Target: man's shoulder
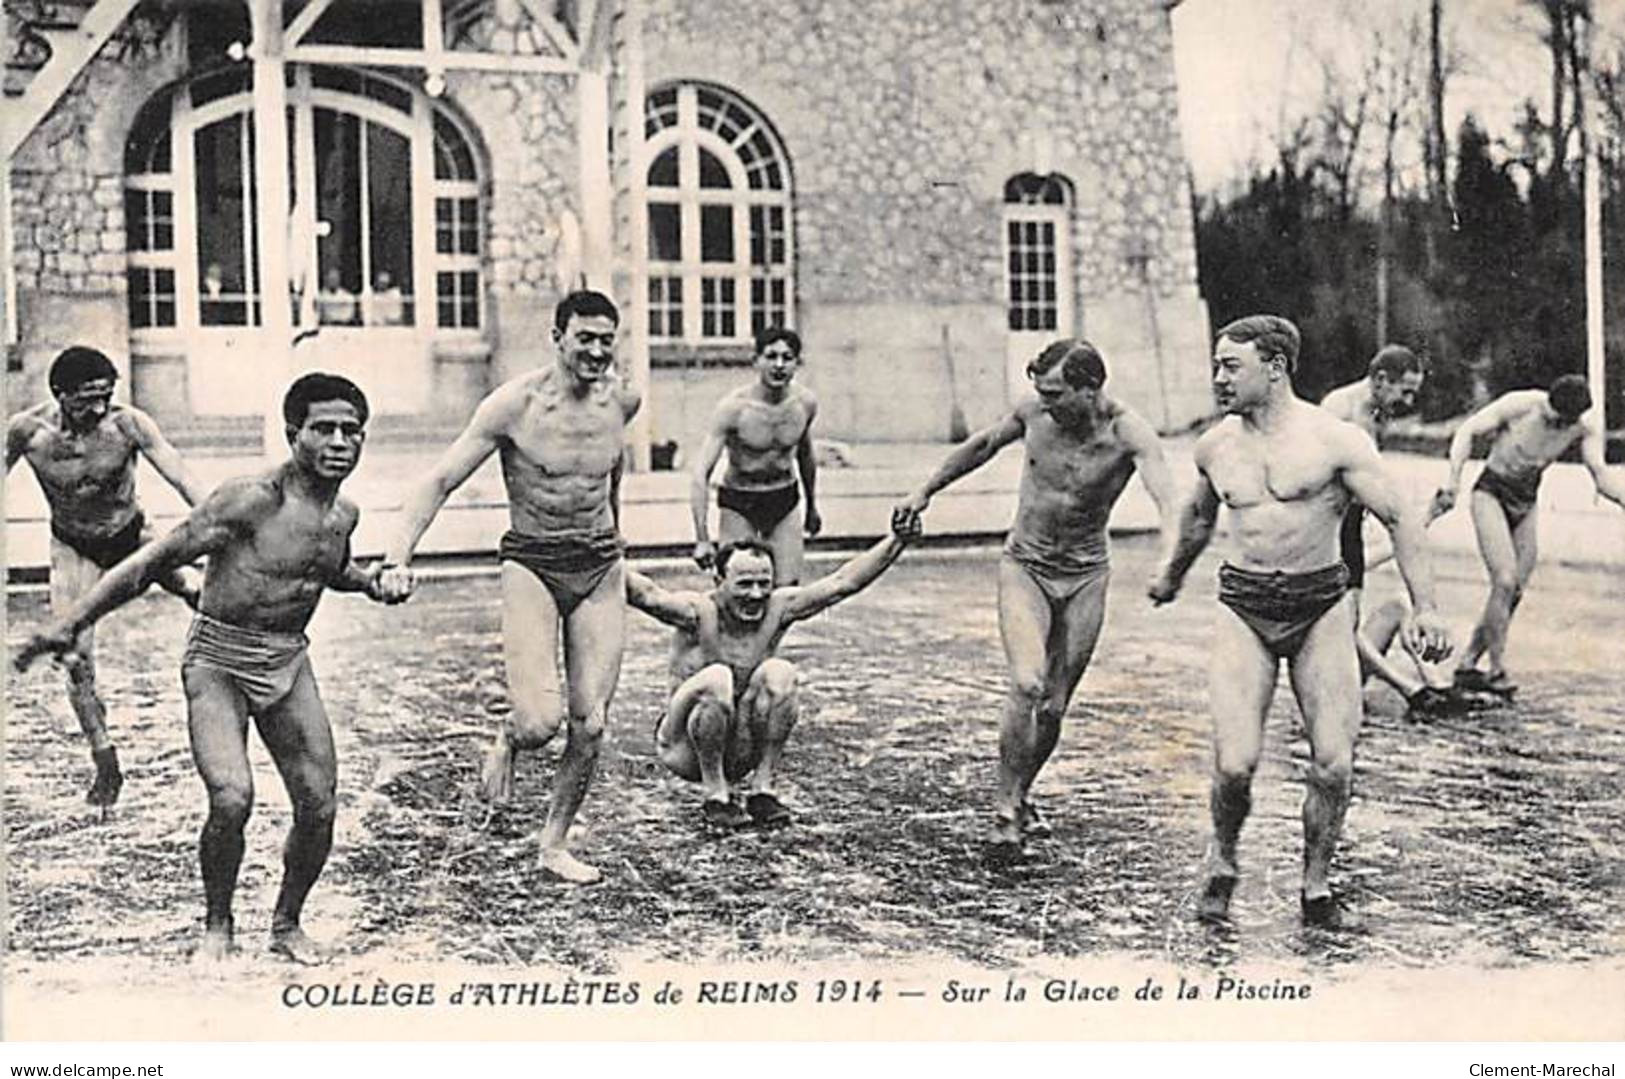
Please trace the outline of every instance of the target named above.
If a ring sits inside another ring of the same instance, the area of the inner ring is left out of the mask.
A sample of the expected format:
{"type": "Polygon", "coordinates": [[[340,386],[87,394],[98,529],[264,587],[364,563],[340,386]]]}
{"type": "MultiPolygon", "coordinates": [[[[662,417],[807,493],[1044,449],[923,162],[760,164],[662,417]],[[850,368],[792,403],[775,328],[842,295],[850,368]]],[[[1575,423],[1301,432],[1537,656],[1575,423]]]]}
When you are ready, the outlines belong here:
{"type": "Polygon", "coordinates": [[[258,517],[273,511],[283,503],[282,471],[278,468],[249,475],[229,478],[217,485],[204,504],[211,513],[220,518],[234,519],[258,517]]]}
{"type": "Polygon", "coordinates": [[[1225,415],[1205,430],[1196,440],[1194,449],[1199,461],[1235,438],[1242,428],[1242,419],[1233,415],[1225,415]]]}
{"type": "Polygon", "coordinates": [[[1349,420],[1353,418],[1364,395],[1364,379],[1331,389],[1320,401],[1321,408],[1342,419],[1349,420]]]}
{"type": "Polygon", "coordinates": [[[53,402],[45,401],[11,415],[8,421],[8,438],[14,440],[31,439],[40,434],[54,429],[55,406],[53,402]]]}

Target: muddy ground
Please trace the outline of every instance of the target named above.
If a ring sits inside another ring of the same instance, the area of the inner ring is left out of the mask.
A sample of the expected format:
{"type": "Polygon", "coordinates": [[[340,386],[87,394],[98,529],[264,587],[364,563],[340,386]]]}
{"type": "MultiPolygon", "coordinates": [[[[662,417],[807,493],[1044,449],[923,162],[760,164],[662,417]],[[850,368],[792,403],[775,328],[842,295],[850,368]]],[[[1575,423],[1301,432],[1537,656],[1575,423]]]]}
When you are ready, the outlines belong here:
{"type": "MultiPolygon", "coordinates": [[[[600,886],[573,891],[541,876],[530,837],[544,810],[553,757],[522,759],[514,805],[491,815],[470,793],[501,690],[496,579],[489,575],[429,582],[407,608],[384,609],[352,596],[329,596],[312,627],[314,664],[338,734],[341,807],[334,855],[309,905],[308,925],[353,961],[551,965],[604,974],[632,961],[809,961],[938,958],[1002,968],[1104,952],[1166,962],[1511,966],[1620,956],[1625,950],[1625,656],[1625,579],[1597,570],[1543,566],[1514,628],[1514,672],[1524,685],[1513,708],[1467,719],[1414,726],[1387,690],[1371,690],[1354,802],[1333,879],[1362,924],[1341,934],[1302,931],[1296,920],[1304,744],[1283,678],[1243,846],[1244,873],[1230,932],[1204,930],[1192,920],[1196,874],[1206,835],[1205,655],[1213,603],[1213,559],[1203,559],[1177,606],[1155,612],[1141,599],[1152,543],[1119,540],[1106,634],[1036,797],[1056,828],[1017,868],[990,867],[983,858],[1003,674],[993,606],[992,550],[910,554],[870,591],[792,632],[783,653],[803,666],[812,699],[788,752],[784,796],[797,818],[789,830],[716,837],[699,828],[697,793],[658,766],[650,736],[665,690],[666,631],[636,614],[598,779],[581,818],[579,852],[607,872],[600,886]]],[[[128,781],[108,821],[82,801],[91,771],[55,671],[45,667],[10,683],[5,747],[8,977],[70,985],[111,957],[157,981],[181,977],[202,916],[194,850],[204,802],[186,747],[177,665],[188,614],[169,596],[148,596],[108,621],[100,634],[101,678],[128,781]]],[[[258,803],[250,827],[236,917],[256,964],[278,878],[288,803],[262,746],[253,744],[258,803]]],[[[1441,562],[1443,607],[1461,631],[1482,599],[1481,571],[1463,557],[1441,562]]],[[[44,615],[39,595],[10,598],[13,639],[44,615]]],[[[1394,578],[1377,575],[1377,595],[1397,589],[1394,578]]]]}

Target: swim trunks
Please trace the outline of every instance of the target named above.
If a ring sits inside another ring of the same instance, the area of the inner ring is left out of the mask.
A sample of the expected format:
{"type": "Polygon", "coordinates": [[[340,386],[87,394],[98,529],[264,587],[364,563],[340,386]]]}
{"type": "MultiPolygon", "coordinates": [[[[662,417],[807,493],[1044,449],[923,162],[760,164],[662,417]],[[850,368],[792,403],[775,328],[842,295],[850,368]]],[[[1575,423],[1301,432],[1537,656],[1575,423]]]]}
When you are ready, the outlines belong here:
{"type": "Polygon", "coordinates": [[[736,488],[725,485],[718,486],[717,506],[740,514],[761,535],[768,535],[799,504],[799,489],[794,481],[783,486],[761,490],[736,488]]]}
{"type": "Polygon", "coordinates": [[[1362,527],[1365,513],[1364,506],[1352,503],[1345,512],[1340,533],[1341,554],[1343,563],[1348,569],[1348,589],[1355,590],[1362,589],[1366,566],[1362,527]]]}
{"type": "Polygon", "coordinates": [[[1016,562],[1045,595],[1053,607],[1065,605],[1082,589],[1109,574],[1109,551],[1105,528],[1086,531],[1073,543],[1066,547],[1037,542],[1011,534],[1004,548],[1004,554],[1016,562]]]}
{"type": "Polygon", "coordinates": [[[624,543],[613,527],[563,531],[537,536],[511,530],[504,534],[499,544],[499,559],[513,561],[532,572],[553,597],[560,615],[566,617],[590,595],[609,572],[623,557],[624,543]]]}
{"type": "Polygon", "coordinates": [[[1542,472],[1538,471],[1511,475],[1495,471],[1485,466],[1473,488],[1483,491],[1498,501],[1502,507],[1510,527],[1515,528],[1536,509],[1542,472]]]}
{"type": "Polygon", "coordinates": [[[289,694],[303,669],[308,666],[308,640],[303,633],[285,633],[246,628],[221,621],[200,612],[195,615],[188,634],[181,665],[183,673],[189,668],[205,668],[225,673],[244,695],[254,710],[261,711],[277,704],[289,694]]]}
{"type": "Polygon", "coordinates": [[[53,518],[50,531],[54,537],[82,557],[105,570],[111,569],[141,547],[145,516],[138,511],[125,526],[111,535],[100,537],[75,536],[62,531],[53,518]]]}
{"type": "Polygon", "coordinates": [[[1238,615],[1254,632],[1269,651],[1277,658],[1295,656],[1315,623],[1339,602],[1348,589],[1349,570],[1340,562],[1318,570],[1298,573],[1249,571],[1226,563],[1220,567],[1218,600],[1238,615]]]}

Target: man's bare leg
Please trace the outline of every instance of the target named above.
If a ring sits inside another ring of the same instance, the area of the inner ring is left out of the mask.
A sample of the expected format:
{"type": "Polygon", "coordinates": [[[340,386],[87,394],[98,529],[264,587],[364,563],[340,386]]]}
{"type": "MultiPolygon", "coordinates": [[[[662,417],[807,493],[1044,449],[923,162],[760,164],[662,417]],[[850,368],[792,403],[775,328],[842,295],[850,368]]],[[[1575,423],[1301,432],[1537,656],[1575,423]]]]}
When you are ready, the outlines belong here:
{"type": "Polygon", "coordinates": [[[1329,868],[1342,827],[1352,788],[1354,748],[1363,714],[1360,704],[1358,659],[1355,648],[1352,604],[1346,599],[1322,616],[1310,631],[1297,655],[1289,662],[1289,672],[1310,744],[1311,759],[1302,813],[1305,837],[1302,897],[1306,922],[1336,925],[1337,914],[1328,879],[1329,868]]]}
{"type": "Polygon", "coordinates": [[[304,902],[323,869],[331,849],[336,802],[336,756],[329,721],[307,657],[290,693],[258,719],[257,727],[283,779],[292,804],[293,821],[284,846],[284,873],[271,924],[271,950],[296,962],[312,965],[331,958],[330,950],[307,937],[300,924],[304,902]]]}
{"type": "Polygon", "coordinates": [[[1459,665],[1458,670],[1471,670],[1486,651],[1489,655],[1492,678],[1503,671],[1505,637],[1518,590],[1518,563],[1517,552],[1503,507],[1494,497],[1482,491],[1474,490],[1471,495],[1470,507],[1479,549],[1490,579],[1490,591],[1481,615],[1459,665]]]}
{"type": "Polygon", "coordinates": [[[1210,666],[1210,686],[1214,739],[1214,752],[1210,807],[1214,831],[1198,914],[1205,919],[1222,919],[1228,915],[1229,904],[1239,872],[1237,851],[1241,829],[1251,809],[1251,782],[1262,752],[1264,722],[1275,686],[1278,662],[1237,614],[1220,605],[1210,666]]]}
{"type": "Polygon", "coordinates": [[[787,824],[791,815],[776,794],[777,771],[784,747],[799,717],[799,676],[796,667],[787,660],[774,657],[766,660],[755,671],[743,706],[744,720],[752,727],[754,752],[757,756],[752,783],[752,792],[747,798],[746,808],[757,823],[769,826],[787,824]]]}
{"type": "Polygon", "coordinates": [[[540,837],[542,867],[565,881],[577,884],[589,884],[601,879],[601,871],[576,859],[566,848],[567,836],[594,774],[607,719],[607,711],[618,680],[624,643],[624,563],[617,563],[570,615],[565,626],[565,661],[568,674],[567,703],[569,713],[566,745],[556,776],[549,812],[540,837]]]}
{"type": "Polygon", "coordinates": [[[1010,678],[1001,724],[999,780],[995,803],[994,847],[1002,849],[1017,848],[1021,841],[1021,807],[1044,737],[1038,712],[1046,697],[1047,652],[1052,616],[1048,599],[1019,563],[1005,555],[998,564],[998,603],[1000,627],[1010,678]]]}
{"type": "Polygon", "coordinates": [[[232,903],[244,846],[243,830],[252,810],[254,792],[246,745],[248,714],[245,699],[225,674],[206,667],[183,667],[183,684],[187,697],[189,734],[194,760],[205,786],[210,809],[200,837],[199,854],[206,901],[205,933],[193,956],[197,962],[216,962],[234,951],[232,903]]]}
{"type": "MultiPolygon", "coordinates": [[[[73,649],[62,657],[61,664],[67,674],[69,702],[77,721],[89,744],[96,775],[85,797],[88,803],[106,808],[117,802],[123,781],[116,751],[106,727],[106,709],[97,692],[94,652],[94,626],[78,634],[73,649]]],[[[53,536],[51,543],[50,606],[53,614],[61,615],[100,579],[101,569],[53,536]]]]}
{"type": "Polygon", "coordinates": [[[542,748],[554,737],[563,721],[564,705],[558,654],[559,619],[554,598],[533,573],[513,561],[504,561],[501,566],[503,643],[510,712],[486,756],[480,788],[485,799],[498,805],[507,802],[512,796],[515,753],[542,748]]]}
{"type": "Polygon", "coordinates": [[[1020,780],[1019,805],[1023,827],[1036,834],[1047,833],[1048,827],[1030,800],[1030,788],[1056,747],[1066,712],[1092,657],[1102,628],[1110,574],[1104,573],[1078,590],[1054,619],[1047,643],[1046,672],[1046,694],[1034,713],[1038,737],[1029,769],[1020,780]]]}
{"type": "Polygon", "coordinates": [[[799,503],[775,525],[770,535],[764,537],[773,552],[775,572],[775,588],[799,584],[802,578],[804,558],[804,507],[799,503]]]}

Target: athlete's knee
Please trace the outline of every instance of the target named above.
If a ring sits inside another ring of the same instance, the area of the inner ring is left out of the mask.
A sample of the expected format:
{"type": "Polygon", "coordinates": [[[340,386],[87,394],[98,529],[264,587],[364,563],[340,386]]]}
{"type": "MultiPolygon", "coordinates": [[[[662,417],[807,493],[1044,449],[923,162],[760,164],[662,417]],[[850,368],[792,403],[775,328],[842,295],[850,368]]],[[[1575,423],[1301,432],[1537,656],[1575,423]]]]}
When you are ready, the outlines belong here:
{"type": "Polygon", "coordinates": [[[509,740],[514,749],[531,750],[544,746],[556,735],[563,721],[562,711],[556,702],[522,701],[515,699],[507,723],[509,740]]]}
{"type": "Polygon", "coordinates": [[[1331,747],[1318,747],[1313,751],[1309,771],[1309,781],[1321,787],[1346,788],[1353,782],[1353,747],[1349,745],[1338,745],[1331,747]]]}
{"type": "Polygon", "coordinates": [[[1492,590],[1499,594],[1509,602],[1513,602],[1515,596],[1521,589],[1520,578],[1515,568],[1495,568],[1490,571],[1489,577],[1492,590]]]}
{"type": "Polygon", "coordinates": [[[777,700],[794,697],[798,689],[799,673],[794,664],[781,658],[773,657],[763,661],[758,668],[757,677],[760,683],[760,688],[777,700]]]}
{"type": "Polygon", "coordinates": [[[735,696],[735,682],[732,670],[725,665],[719,663],[710,665],[695,675],[697,703],[711,709],[720,709],[731,712],[735,696]]]}
{"type": "Polygon", "coordinates": [[[209,809],[208,825],[213,828],[241,829],[250,817],[253,808],[254,798],[252,786],[245,782],[229,781],[208,785],[209,809]]]}
{"type": "Polygon", "coordinates": [[[572,714],[569,719],[568,736],[571,742],[578,745],[586,743],[596,746],[601,740],[607,727],[607,704],[597,703],[585,709],[579,714],[572,714]]]}
{"type": "Polygon", "coordinates": [[[1015,669],[1010,674],[1010,695],[1026,707],[1036,709],[1044,699],[1047,689],[1043,675],[1040,671],[1015,669]]]}
{"type": "Polygon", "coordinates": [[[1249,786],[1259,764],[1260,752],[1251,748],[1221,746],[1216,750],[1213,765],[1213,776],[1216,784],[1249,786]]]}
{"type": "Polygon", "coordinates": [[[70,683],[76,687],[87,688],[93,687],[95,682],[95,662],[92,654],[80,648],[73,648],[63,654],[61,665],[66,672],[70,683]]]}

